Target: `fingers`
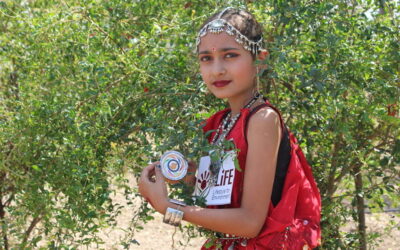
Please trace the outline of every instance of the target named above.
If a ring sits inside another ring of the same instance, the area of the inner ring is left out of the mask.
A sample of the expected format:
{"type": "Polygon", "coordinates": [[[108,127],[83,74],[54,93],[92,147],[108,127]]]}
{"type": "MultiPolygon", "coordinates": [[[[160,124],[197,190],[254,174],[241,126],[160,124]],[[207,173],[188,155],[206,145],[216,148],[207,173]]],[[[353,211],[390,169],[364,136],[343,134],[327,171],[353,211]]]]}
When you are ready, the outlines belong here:
{"type": "Polygon", "coordinates": [[[165,182],[165,181],[164,177],[160,168],[156,167],[155,170],[155,174],[156,182],[165,182]]]}
{"type": "Polygon", "coordinates": [[[153,182],[154,182],[154,178],[153,177],[155,174],[155,169],[157,169],[157,167],[156,167],[159,163],[160,162],[155,162],[145,167],[142,171],[141,176],[141,180],[144,181],[149,180],[153,182]]]}
{"type": "Polygon", "coordinates": [[[192,161],[189,161],[188,164],[189,168],[197,168],[197,166],[196,162],[192,161]]]}
{"type": "Polygon", "coordinates": [[[196,171],[198,167],[196,163],[192,161],[189,161],[188,168],[188,172],[191,173],[196,172],[196,171]]]}
{"type": "Polygon", "coordinates": [[[160,163],[158,162],[154,162],[143,169],[139,180],[139,187],[145,184],[153,183],[157,182],[158,183],[163,183],[165,182],[164,177],[162,173],[160,168],[156,166],[160,163]]]}
{"type": "Polygon", "coordinates": [[[142,170],[141,177],[142,178],[147,178],[149,175],[152,170],[153,172],[154,167],[151,165],[150,165],[146,167],[142,170]]]}
{"type": "Polygon", "coordinates": [[[149,171],[148,180],[152,181],[150,182],[155,182],[155,169],[154,168],[149,171]]]}

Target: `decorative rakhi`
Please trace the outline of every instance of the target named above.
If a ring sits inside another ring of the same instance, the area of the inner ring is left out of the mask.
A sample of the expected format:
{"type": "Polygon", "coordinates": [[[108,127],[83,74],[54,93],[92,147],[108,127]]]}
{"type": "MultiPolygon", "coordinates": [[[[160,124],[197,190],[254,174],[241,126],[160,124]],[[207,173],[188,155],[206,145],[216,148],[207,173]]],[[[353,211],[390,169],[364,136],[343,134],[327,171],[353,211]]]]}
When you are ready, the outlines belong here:
{"type": "Polygon", "coordinates": [[[183,178],[186,174],[188,169],[188,163],[185,159],[182,154],[176,151],[168,151],[163,154],[161,158],[160,163],[161,170],[165,178],[172,180],[179,180],[183,178]]]}

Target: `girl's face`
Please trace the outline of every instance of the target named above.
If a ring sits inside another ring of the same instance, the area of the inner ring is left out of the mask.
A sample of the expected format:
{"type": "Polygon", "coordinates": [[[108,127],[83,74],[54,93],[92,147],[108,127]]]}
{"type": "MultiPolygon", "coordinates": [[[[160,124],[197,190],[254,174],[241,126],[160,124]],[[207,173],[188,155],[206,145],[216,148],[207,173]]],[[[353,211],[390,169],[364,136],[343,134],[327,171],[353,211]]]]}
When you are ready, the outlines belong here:
{"type": "Polygon", "coordinates": [[[198,55],[201,75],[209,90],[218,98],[238,99],[247,98],[252,95],[253,92],[256,73],[256,67],[251,53],[243,48],[242,46],[235,41],[235,37],[227,34],[224,32],[217,34],[209,33],[201,38],[198,51],[199,51],[198,55]]]}

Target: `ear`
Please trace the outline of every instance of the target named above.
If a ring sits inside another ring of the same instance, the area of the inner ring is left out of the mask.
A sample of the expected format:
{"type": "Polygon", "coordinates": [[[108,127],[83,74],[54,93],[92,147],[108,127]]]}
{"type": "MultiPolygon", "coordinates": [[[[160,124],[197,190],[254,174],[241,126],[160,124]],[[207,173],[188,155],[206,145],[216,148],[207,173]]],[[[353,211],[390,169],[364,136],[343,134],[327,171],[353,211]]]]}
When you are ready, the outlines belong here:
{"type": "Polygon", "coordinates": [[[269,52],[265,49],[263,49],[258,53],[257,58],[257,65],[259,70],[266,70],[267,68],[266,60],[269,54],[269,52]]]}

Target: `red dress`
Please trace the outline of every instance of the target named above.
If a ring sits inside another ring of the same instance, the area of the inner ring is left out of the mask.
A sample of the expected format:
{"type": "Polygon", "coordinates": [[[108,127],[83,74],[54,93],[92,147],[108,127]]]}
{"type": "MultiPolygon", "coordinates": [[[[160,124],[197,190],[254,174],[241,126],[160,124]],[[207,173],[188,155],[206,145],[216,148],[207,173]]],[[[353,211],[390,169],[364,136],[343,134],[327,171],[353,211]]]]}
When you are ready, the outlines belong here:
{"type": "MultiPolygon", "coordinates": [[[[219,239],[219,245],[222,245],[222,249],[308,249],[319,246],[320,232],[319,224],[320,218],[320,209],[321,203],[318,190],[309,167],[302,167],[300,163],[304,164],[306,161],[303,154],[299,155],[300,150],[295,140],[294,136],[290,133],[291,145],[291,155],[297,152],[296,157],[291,157],[290,162],[288,166],[280,200],[275,208],[271,201],[268,210],[268,214],[261,231],[257,237],[249,239],[219,239]],[[311,196],[312,193],[317,195],[311,196]]],[[[239,164],[242,171],[235,170],[235,176],[232,193],[231,204],[219,206],[208,206],[208,208],[237,208],[241,206],[241,202],[248,146],[246,138],[247,122],[252,112],[248,109],[241,109],[241,114],[235,125],[225,139],[232,139],[239,150],[238,157],[239,164]]],[[[205,133],[210,130],[216,130],[229,109],[225,109],[216,113],[207,120],[203,129],[205,133]]],[[[207,248],[205,246],[209,240],[203,245],[202,249],[217,249],[215,246],[207,248]]],[[[276,110],[280,116],[279,112],[267,102],[264,106],[268,106],[276,110]]],[[[210,135],[209,140],[213,138],[215,131],[210,135]]]]}

